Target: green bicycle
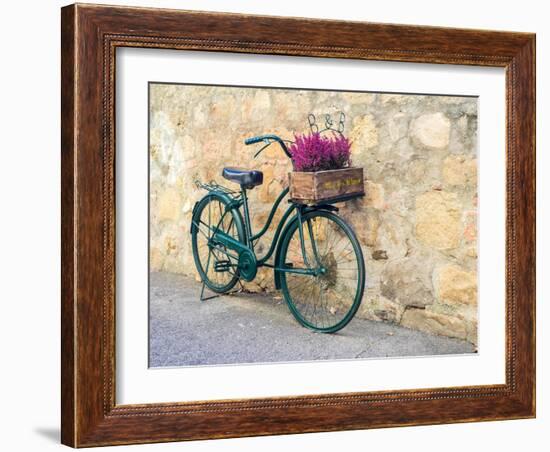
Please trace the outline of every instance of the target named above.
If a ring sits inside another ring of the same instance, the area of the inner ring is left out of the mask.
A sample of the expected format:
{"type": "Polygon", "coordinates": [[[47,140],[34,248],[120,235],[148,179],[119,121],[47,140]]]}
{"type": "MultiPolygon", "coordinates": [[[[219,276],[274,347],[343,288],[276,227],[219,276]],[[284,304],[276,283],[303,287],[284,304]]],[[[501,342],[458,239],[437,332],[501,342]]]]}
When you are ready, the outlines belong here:
{"type": "MultiPolygon", "coordinates": [[[[263,257],[256,256],[255,245],[269,228],[276,212],[289,191],[286,187],[274,202],[265,224],[260,231],[254,234],[251,229],[247,191],[263,183],[263,175],[261,171],[236,168],[224,168],[222,174],[225,179],[240,185],[240,190],[235,191],[214,183],[196,183],[209,192],[194,205],[191,229],[193,255],[197,270],[205,287],[218,294],[227,293],[241,280],[253,281],[259,267],[273,268],[276,289],[280,289],[292,314],[301,325],[319,332],[332,333],[344,328],[355,315],[361,303],[365,284],[365,265],[360,245],[352,228],[338,213],[338,208],[333,205],[338,199],[319,205],[305,205],[289,200],[289,206],[282,216],[268,250],[263,257]],[[274,255],[273,264],[267,262],[274,255]]],[[[246,145],[262,142],[266,144],[256,153],[255,158],[270,144],[278,143],[287,157],[291,157],[285,142],[277,135],[263,135],[244,140],[246,145]]]]}

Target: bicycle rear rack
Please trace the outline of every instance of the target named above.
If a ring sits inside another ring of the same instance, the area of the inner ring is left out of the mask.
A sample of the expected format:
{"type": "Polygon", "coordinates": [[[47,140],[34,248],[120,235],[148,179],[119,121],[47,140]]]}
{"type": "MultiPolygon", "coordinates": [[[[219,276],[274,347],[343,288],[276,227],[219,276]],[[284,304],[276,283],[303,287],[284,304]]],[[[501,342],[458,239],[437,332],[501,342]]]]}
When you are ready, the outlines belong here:
{"type": "Polygon", "coordinates": [[[210,192],[219,192],[227,194],[234,197],[239,196],[240,192],[231,189],[222,185],[221,185],[214,181],[203,183],[198,180],[193,181],[197,187],[206,190],[210,192]]]}

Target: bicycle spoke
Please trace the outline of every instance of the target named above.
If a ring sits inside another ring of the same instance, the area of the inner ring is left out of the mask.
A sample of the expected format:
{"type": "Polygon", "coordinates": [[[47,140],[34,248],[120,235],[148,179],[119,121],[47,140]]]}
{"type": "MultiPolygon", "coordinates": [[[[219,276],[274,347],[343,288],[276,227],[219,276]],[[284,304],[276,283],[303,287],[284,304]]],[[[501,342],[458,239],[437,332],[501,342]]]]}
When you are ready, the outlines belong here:
{"type": "MultiPolygon", "coordinates": [[[[283,273],[284,284],[283,290],[289,304],[298,320],[305,325],[318,330],[331,332],[340,328],[349,321],[360,303],[364,282],[364,272],[361,259],[356,252],[360,248],[355,237],[351,237],[341,225],[333,219],[335,215],[324,213],[314,213],[304,220],[304,230],[309,231],[303,235],[305,253],[313,269],[324,269],[317,276],[292,273],[283,273]]],[[[297,269],[305,266],[300,238],[297,226],[292,232],[292,236],[287,239],[284,260],[297,269]]]]}

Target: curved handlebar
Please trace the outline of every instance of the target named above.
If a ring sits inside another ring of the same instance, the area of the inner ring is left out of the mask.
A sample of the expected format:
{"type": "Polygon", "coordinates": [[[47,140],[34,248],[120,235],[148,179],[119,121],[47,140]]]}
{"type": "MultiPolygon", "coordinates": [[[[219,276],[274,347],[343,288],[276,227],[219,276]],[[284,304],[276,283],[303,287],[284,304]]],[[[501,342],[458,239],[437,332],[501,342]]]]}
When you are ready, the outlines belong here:
{"type": "MultiPolygon", "coordinates": [[[[266,146],[272,143],[272,142],[276,142],[280,145],[287,157],[291,158],[290,152],[289,152],[287,147],[284,142],[281,138],[275,135],[271,134],[263,135],[248,138],[244,140],[245,145],[248,145],[258,143],[262,141],[266,143],[266,146]]],[[[256,155],[260,154],[258,152],[256,155]]]]}
{"type": "Polygon", "coordinates": [[[258,136],[254,137],[251,137],[244,140],[245,145],[255,144],[264,140],[264,137],[262,136],[258,136]]]}

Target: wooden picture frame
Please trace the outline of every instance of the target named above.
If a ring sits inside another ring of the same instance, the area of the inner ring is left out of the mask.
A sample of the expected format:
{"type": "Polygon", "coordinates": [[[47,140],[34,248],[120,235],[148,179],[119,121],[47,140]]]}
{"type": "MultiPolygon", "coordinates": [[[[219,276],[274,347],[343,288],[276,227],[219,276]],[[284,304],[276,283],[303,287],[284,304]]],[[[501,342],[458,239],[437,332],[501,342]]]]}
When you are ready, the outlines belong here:
{"type": "Polygon", "coordinates": [[[62,443],[76,447],[217,438],[523,418],[535,417],[535,38],[534,34],[366,23],[75,4],[62,8],[62,349],[62,443]],[[503,67],[506,71],[506,384],[499,385],[334,394],[312,396],[135,405],[115,405],[115,130],[115,50],[119,47],[137,47],[213,51],[503,67]]]}

